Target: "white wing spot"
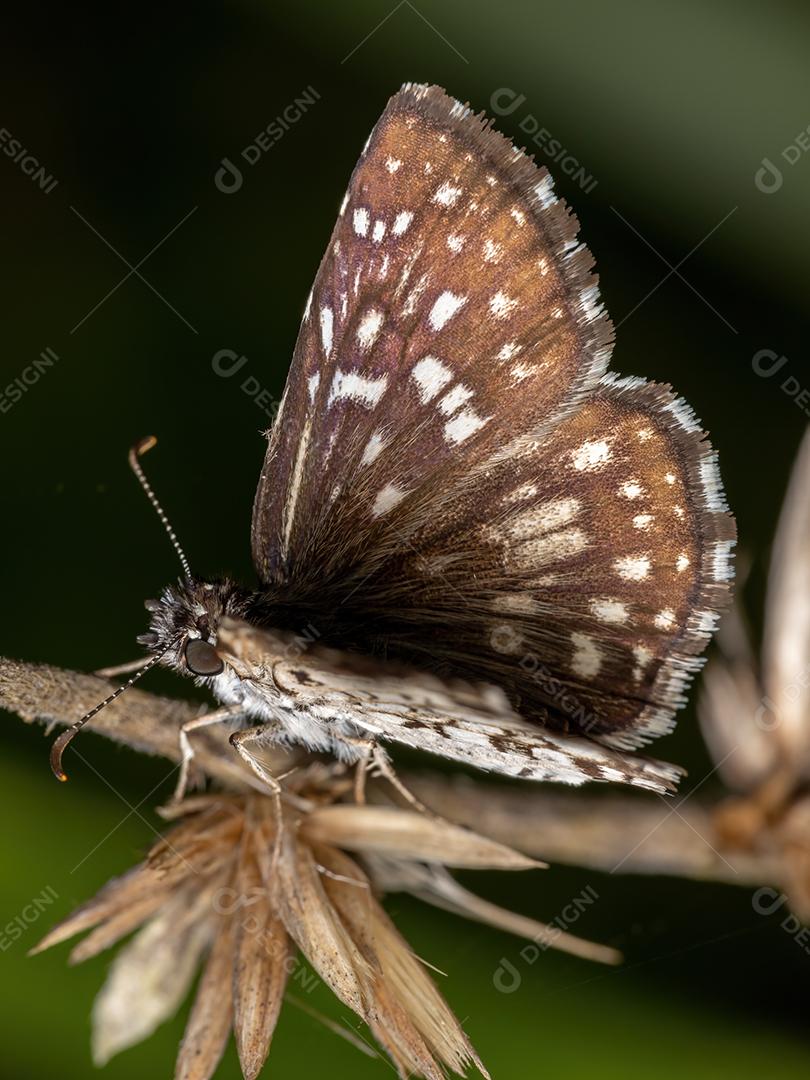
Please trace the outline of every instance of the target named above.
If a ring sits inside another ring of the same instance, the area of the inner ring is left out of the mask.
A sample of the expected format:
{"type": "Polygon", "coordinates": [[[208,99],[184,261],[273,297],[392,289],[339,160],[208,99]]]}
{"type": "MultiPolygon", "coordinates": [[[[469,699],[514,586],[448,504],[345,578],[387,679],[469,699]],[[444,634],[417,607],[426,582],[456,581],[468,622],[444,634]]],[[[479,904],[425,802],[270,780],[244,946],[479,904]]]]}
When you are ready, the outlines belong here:
{"type": "Polygon", "coordinates": [[[454,253],[459,253],[462,249],[466,241],[466,237],[458,234],[450,234],[447,238],[446,242],[449,249],[454,253]]]}
{"type": "Polygon", "coordinates": [[[534,373],[536,369],[535,366],[520,363],[511,368],[511,372],[516,382],[520,382],[529,377],[534,373]]]}
{"type": "Polygon", "coordinates": [[[633,655],[636,661],[636,665],[633,671],[633,677],[638,683],[643,679],[644,670],[653,658],[651,650],[643,644],[638,644],[633,649],[633,655]]]}
{"type": "Polygon", "coordinates": [[[533,497],[537,494],[538,489],[533,483],[525,483],[503,497],[501,501],[508,504],[516,503],[525,499],[533,497]]]}
{"type": "Polygon", "coordinates": [[[629,499],[635,499],[640,497],[645,493],[643,488],[637,481],[631,480],[625,482],[619,486],[618,493],[629,499]]]}
{"type": "Polygon", "coordinates": [[[649,428],[643,428],[637,431],[637,437],[640,441],[645,442],[652,438],[653,434],[652,430],[649,428]]]}
{"type": "Polygon", "coordinates": [[[651,566],[651,562],[648,556],[641,555],[634,556],[624,556],[614,561],[614,567],[619,576],[628,581],[639,581],[643,580],[648,576],[651,566]]]}
{"type": "Polygon", "coordinates": [[[444,435],[447,441],[456,444],[461,443],[487,423],[492,417],[481,417],[473,409],[463,409],[445,424],[444,435]]]}
{"type": "Polygon", "coordinates": [[[449,416],[455,412],[473,396],[473,392],[462,384],[457,384],[438,402],[437,407],[444,415],[449,416]]]}
{"type": "Polygon", "coordinates": [[[372,241],[379,243],[385,235],[386,229],[385,222],[378,218],[374,225],[372,235],[372,241]]]}
{"type": "Polygon", "coordinates": [[[493,599],[491,603],[492,609],[498,612],[505,613],[536,614],[539,610],[539,604],[528,592],[501,595],[493,599]]]}
{"type": "Polygon", "coordinates": [[[367,378],[355,371],[344,372],[338,368],[334,375],[327,403],[327,408],[331,407],[334,402],[341,399],[347,399],[356,401],[369,408],[375,408],[387,387],[388,375],[367,378]]]}
{"type": "Polygon", "coordinates": [[[435,330],[441,329],[467,301],[467,297],[457,295],[449,291],[444,291],[435,302],[429,316],[429,321],[435,330]]]}
{"type": "Polygon", "coordinates": [[[507,361],[512,359],[522,351],[522,346],[515,341],[511,341],[504,344],[499,351],[496,357],[497,360],[502,361],[507,361]]]}
{"type": "MultiPolygon", "coordinates": [[[[549,501],[539,506],[529,506],[502,525],[484,527],[483,533],[487,540],[505,547],[508,558],[507,565],[523,571],[535,571],[538,567],[573,557],[588,547],[589,541],[583,530],[576,528],[561,528],[576,517],[582,506],[575,498],[562,498],[549,501]]],[[[515,496],[529,494],[529,486],[525,485],[514,492],[515,496]]]]}
{"type": "Polygon", "coordinates": [[[421,403],[424,404],[433,399],[452,378],[452,372],[439,360],[432,356],[426,356],[414,366],[411,372],[411,376],[417,384],[421,403]]]}
{"type": "Polygon", "coordinates": [[[483,249],[483,253],[484,261],[489,262],[498,262],[503,252],[503,246],[489,239],[484,242],[483,249]]]}
{"type": "Polygon", "coordinates": [[[670,609],[663,609],[655,616],[654,623],[657,628],[665,631],[673,628],[675,624],[675,613],[670,609]]]}
{"type": "Polygon", "coordinates": [[[586,441],[571,453],[573,467],[579,471],[591,471],[599,468],[608,462],[611,458],[611,451],[607,442],[603,440],[597,441],[586,441]]]}
{"type": "Polygon", "coordinates": [[[676,475],[670,473],[665,474],[665,479],[666,483],[670,485],[674,485],[676,481],[676,475]]]}
{"type": "Polygon", "coordinates": [[[413,218],[413,213],[409,211],[400,211],[395,218],[392,229],[393,234],[400,237],[408,228],[413,218]]]}
{"type": "Polygon", "coordinates": [[[386,513],[396,506],[405,496],[408,493],[403,489],[392,483],[388,483],[378,492],[371,511],[374,518],[379,517],[386,513]]]}
{"type": "Polygon", "coordinates": [[[638,514],[633,519],[633,524],[634,528],[644,531],[648,530],[654,520],[654,515],[650,514],[638,514]]]}
{"type": "Polygon", "coordinates": [[[320,373],[317,372],[308,378],[308,391],[310,402],[314,403],[315,396],[320,382],[320,373]]]}
{"type": "Polygon", "coordinates": [[[461,193],[461,188],[452,186],[449,182],[446,182],[438,188],[433,197],[433,201],[438,204],[448,207],[453,206],[458,199],[461,193]]]}
{"type": "Polygon", "coordinates": [[[608,598],[591,599],[590,605],[591,611],[596,618],[603,622],[613,624],[622,624],[628,621],[629,613],[626,604],[616,599],[608,598]]]}
{"type": "Polygon", "coordinates": [[[690,560],[685,553],[681,553],[676,560],[676,569],[678,573],[681,573],[687,569],[690,564],[690,560]]]}
{"type": "Polygon", "coordinates": [[[396,159],[391,156],[386,158],[385,165],[390,174],[394,174],[401,167],[402,163],[401,159],[396,159]]]}
{"type": "Polygon", "coordinates": [[[357,331],[357,340],[362,350],[366,350],[370,348],[376,340],[384,321],[384,316],[379,310],[371,309],[364,315],[359,324],[357,331]]]}
{"type": "Polygon", "coordinates": [[[321,335],[324,351],[327,356],[331,353],[333,338],[333,311],[329,306],[323,306],[320,311],[320,319],[321,335]]]}
{"type": "Polygon", "coordinates": [[[573,557],[586,549],[590,545],[587,536],[581,529],[573,528],[540,534],[522,544],[517,545],[511,554],[515,565],[522,570],[533,570],[538,567],[573,557]]]}
{"type": "Polygon", "coordinates": [[[571,667],[574,673],[584,678],[591,678],[598,674],[601,667],[602,655],[597,643],[591,638],[579,632],[574,632],[569,636],[575,650],[571,661],[571,667]]]}
{"type": "Polygon", "coordinates": [[[519,208],[514,208],[509,212],[518,225],[522,226],[526,221],[525,215],[519,208]]]}
{"type": "Polygon", "coordinates": [[[379,431],[375,431],[370,437],[364,449],[360,464],[365,465],[371,464],[379,455],[385,447],[387,441],[379,431]]]}
{"type": "Polygon", "coordinates": [[[499,291],[490,298],[489,304],[490,310],[494,317],[501,319],[506,318],[514,309],[517,305],[517,301],[501,291],[499,291]]]}
{"type": "MultiPolygon", "coordinates": [[[[545,533],[559,529],[574,520],[581,511],[581,502],[573,496],[551,500],[529,508],[520,513],[509,525],[509,533],[515,540],[522,541],[531,539],[539,533],[545,533]]],[[[528,493],[533,485],[525,485],[517,490],[523,495],[528,493]]]]}
{"type": "Polygon", "coordinates": [[[368,211],[364,208],[359,208],[354,211],[353,218],[353,224],[356,234],[362,236],[366,236],[368,232],[369,222],[369,216],[368,211]]]}

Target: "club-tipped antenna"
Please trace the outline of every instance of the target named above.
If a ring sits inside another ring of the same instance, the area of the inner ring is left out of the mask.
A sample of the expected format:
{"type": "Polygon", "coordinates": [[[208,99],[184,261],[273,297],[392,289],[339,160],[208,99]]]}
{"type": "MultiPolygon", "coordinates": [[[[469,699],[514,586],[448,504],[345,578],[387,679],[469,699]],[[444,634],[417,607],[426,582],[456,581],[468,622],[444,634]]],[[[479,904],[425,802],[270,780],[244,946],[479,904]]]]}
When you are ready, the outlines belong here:
{"type": "Polygon", "coordinates": [[[138,672],[88,712],[79,720],[66,729],[57,737],[52,745],[50,755],[50,764],[53,772],[58,780],[65,782],[68,778],[62,766],[62,759],[65,749],[86,723],[122,694],[148,671],[156,665],[174,643],[170,644],[158,654],[153,655],[138,672]]]}
{"type": "Polygon", "coordinates": [[[180,560],[186,579],[192,578],[189,562],[169,521],[146,476],[140,463],[139,458],[158,443],[155,436],[147,436],[134,445],[130,450],[128,456],[129,464],[151,504],[155,510],[180,560]]]}

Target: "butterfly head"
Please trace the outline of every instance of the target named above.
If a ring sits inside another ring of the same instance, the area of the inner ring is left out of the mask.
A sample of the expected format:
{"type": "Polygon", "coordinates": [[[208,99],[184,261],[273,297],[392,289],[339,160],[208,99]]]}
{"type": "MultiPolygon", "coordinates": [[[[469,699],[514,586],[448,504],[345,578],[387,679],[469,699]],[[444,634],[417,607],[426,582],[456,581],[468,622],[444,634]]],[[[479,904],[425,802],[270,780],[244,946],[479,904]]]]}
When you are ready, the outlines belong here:
{"type": "Polygon", "coordinates": [[[149,631],[139,636],[138,641],[151,653],[141,662],[126,667],[135,669],[135,674],[59,735],[52,745],[50,758],[52,770],[57,778],[64,781],[68,778],[62,766],[63,752],[86,723],[159,663],[200,680],[214,678],[223,672],[225,665],[217,650],[217,632],[222,616],[240,617],[246,613],[250,596],[230,580],[204,581],[193,576],[187,558],[139,462],[140,456],[154,446],[157,440],[151,436],[141,440],[129,451],[129,464],[164,527],[183,568],[184,576],[176,586],[167,587],[159,600],[147,600],[146,606],[151,615],[149,631]]]}
{"type": "Polygon", "coordinates": [[[149,599],[144,604],[151,617],[148,631],[137,638],[138,642],[144,646],[165,665],[196,678],[211,678],[222,673],[225,664],[217,651],[217,636],[220,620],[225,616],[236,618],[244,617],[248,607],[248,594],[230,579],[210,581],[188,578],[164,590],[159,600],[149,599]]]}

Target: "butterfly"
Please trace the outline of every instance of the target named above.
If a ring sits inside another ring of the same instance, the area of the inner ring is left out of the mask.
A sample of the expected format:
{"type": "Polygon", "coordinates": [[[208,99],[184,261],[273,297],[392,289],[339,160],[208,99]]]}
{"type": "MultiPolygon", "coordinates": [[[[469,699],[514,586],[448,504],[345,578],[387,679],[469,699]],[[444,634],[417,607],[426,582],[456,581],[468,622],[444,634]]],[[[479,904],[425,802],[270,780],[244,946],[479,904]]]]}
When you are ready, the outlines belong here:
{"type": "MultiPolygon", "coordinates": [[[[254,504],[251,538],[258,587],[195,577],[139,464],[149,439],[133,450],[129,461],[165,524],[183,565],[184,577],[147,604],[151,619],[136,677],[160,662],[208,687],[223,706],[191,723],[182,734],[185,763],[193,757],[192,728],[221,721],[233,723],[232,745],[259,776],[272,782],[256,751],[275,740],[386,768],[382,744],[401,744],[505,775],[572,783],[606,779],[661,791],[672,789],[680,770],[631,752],[672,728],[673,716],[730,592],[733,530],[713,453],[690,409],[669,387],[607,373],[613,335],[575,219],[554,192],[551,177],[486,121],[436,87],[407,84],[389,101],[355,168],[306,307],[278,417],[271,430],[254,504]]],[[[51,765],[62,778],[61,752],[91,712],[55,742],[51,765]]]]}

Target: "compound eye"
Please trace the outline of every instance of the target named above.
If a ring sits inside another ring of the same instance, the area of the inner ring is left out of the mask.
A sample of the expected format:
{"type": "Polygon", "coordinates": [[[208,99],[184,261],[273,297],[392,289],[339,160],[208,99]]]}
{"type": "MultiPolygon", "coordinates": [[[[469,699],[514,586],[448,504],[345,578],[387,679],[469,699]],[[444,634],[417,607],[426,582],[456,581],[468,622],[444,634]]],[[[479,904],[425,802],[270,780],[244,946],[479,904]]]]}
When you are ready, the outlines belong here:
{"type": "Polygon", "coordinates": [[[185,661],[190,671],[199,676],[213,676],[221,673],[224,669],[223,662],[212,645],[203,639],[194,638],[187,641],[185,648],[185,661]]]}

